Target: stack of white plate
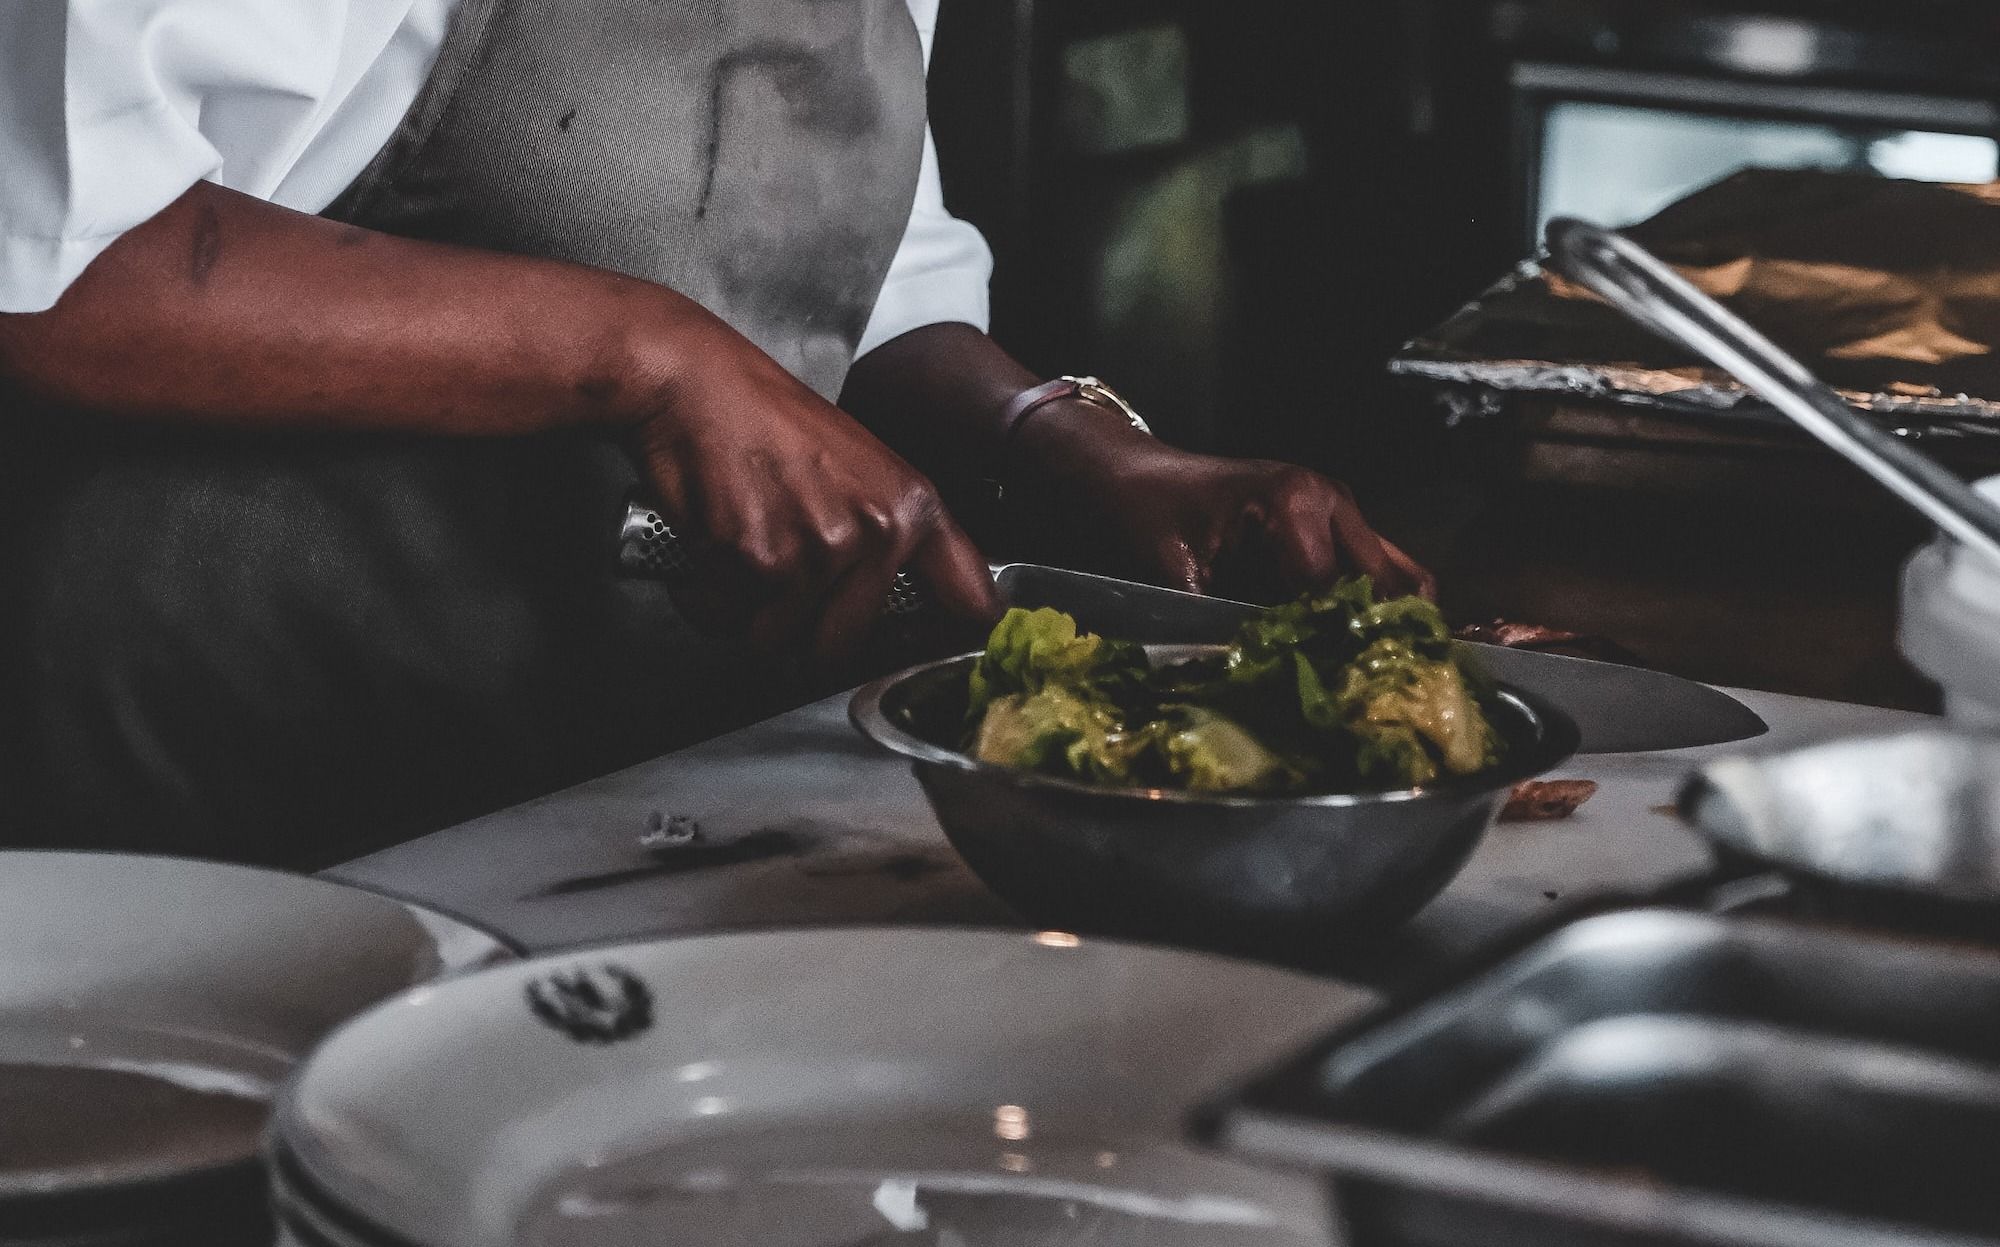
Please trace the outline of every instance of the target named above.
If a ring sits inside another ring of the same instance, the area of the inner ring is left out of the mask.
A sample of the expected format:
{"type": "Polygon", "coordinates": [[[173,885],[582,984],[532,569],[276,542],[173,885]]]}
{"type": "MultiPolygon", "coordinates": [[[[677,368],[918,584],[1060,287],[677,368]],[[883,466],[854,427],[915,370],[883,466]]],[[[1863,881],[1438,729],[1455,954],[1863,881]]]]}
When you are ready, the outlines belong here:
{"type": "Polygon", "coordinates": [[[276,1208],[292,1247],[851,1247],[863,1246],[1322,1247],[1329,1235],[1321,1194],[1309,1180],[1249,1168],[1186,1144],[1187,1113],[1212,1095],[1368,1005],[1366,993],[1317,979],[1212,957],[1042,933],[904,929],[843,929],[722,935],[607,947],[507,966],[408,992],[336,1030],[281,1094],[268,1145],[276,1208]]]}
{"type": "Polygon", "coordinates": [[[183,1243],[214,1247],[270,1240],[258,1146],[276,1089],[315,1043],[338,1023],[390,995],[446,974],[513,959],[500,943],[464,924],[368,893],[271,871],[172,859],[84,853],[0,852],[0,1247],[132,1247],[183,1243]]]}

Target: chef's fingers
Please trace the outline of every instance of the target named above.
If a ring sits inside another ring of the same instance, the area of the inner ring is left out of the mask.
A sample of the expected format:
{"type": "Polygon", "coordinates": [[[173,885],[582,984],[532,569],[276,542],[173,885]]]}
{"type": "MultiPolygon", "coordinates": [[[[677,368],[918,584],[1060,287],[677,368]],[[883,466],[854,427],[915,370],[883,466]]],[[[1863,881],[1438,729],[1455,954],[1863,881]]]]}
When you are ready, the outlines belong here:
{"type": "Polygon", "coordinates": [[[1435,602],[1437,598],[1438,586],[1435,576],[1425,567],[1393,543],[1383,537],[1382,545],[1392,561],[1410,580],[1414,587],[1412,591],[1423,598],[1435,602]]]}
{"type": "Polygon", "coordinates": [[[1329,493],[1329,483],[1320,478],[1301,476],[1281,484],[1266,519],[1267,540],[1276,558],[1278,572],[1286,591],[1294,595],[1323,588],[1335,579],[1341,566],[1340,552],[1328,508],[1338,510],[1346,501],[1336,493],[1329,493]]]}
{"type": "Polygon", "coordinates": [[[714,511],[710,536],[730,557],[732,586],[749,607],[748,640],[759,650],[773,653],[790,649],[810,634],[828,593],[855,557],[847,536],[825,517],[831,509],[811,491],[782,486],[735,497],[731,506],[714,511]]]}
{"type": "Polygon", "coordinates": [[[856,656],[882,618],[886,599],[898,570],[920,542],[924,530],[911,518],[927,510],[930,503],[920,500],[895,507],[867,504],[850,508],[849,517],[832,549],[842,563],[839,574],[822,596],[811,638],[813,657],[824,666],[839,666],[856,656]]]}
{"type": "Polygon", "coordinates": [[[997,596],[985,558],[946,513],[942,500],[927,485],[908,491],[891,516],[876,517],[868,526],[881,541],[868,550],[866,557],[854,563],[832,590],[814,636],[814,652],[824,663],[837,664],[855,657],[882,621],[896,577],[907,569],[919,578],[944,615],[988,624],[1000,612],[997,596]]]}
{"type": "Polygon", "coordinates": [[[1347,568],[1351,573],[1370,577],[1380,596],[1395,596],[1414,591],[1414,583],[1390,557],[1381,539],[1368,524],[1345,486],[1333,483],[1340,500],[1331,510],[1330,522],[1347,568]]]}
{"type": "Polygon", "coordinates": [[[677,442],[664,421],[652,421],[641,427],[633,436],[636,456],[650,483],[653,497],[659,509],[684,537],[701,511],[699,472],[690,465],[688,448],[677,442]]]}
{"type": "Polygon", "coordinates": [[[821,556],[820,566],[831,573],[830,579],[817,574],[803,582],[805,589],[788,592],[782,607],[773,606],[766,626],[789,642],[803,642],[819,667],[839,668],[856,659],[881,622],[898,572],[910,555],[915,542],[882,533],[856,542],[838,541],[821,556]]]}
{"type": "Polygon", "coordinates": [[[973,541],[941,507],[935,521],[907,563],[924,589],[951,617],[989,624],[1001,614],[1002,605],[986,558],[973,541]]]}
{"type": "Polygon", "coordinates": [[[838,668],[855,659],[881,621],[897,571],[894,562],[876,560],[857,565],[833,585],[813,631],[812,650],[815,661],[822,667],[838,668]]]}
{"type": "Polygon", "coordinates": [[[668,591],[678,613],[703,635],[728,636],[743,633],[751,616],[751,603],[727,558],[720,556],[703,517],[703,493],[698,475],[687,471],[675,459],[649,454],[645,461],[655,509],[668,523],[692,571],[676,578],[668,591]]]}
{"type": "Polygon", "coordinates": [[[1156,539],[1154,546],[1154,570],[1159,582],[1166,587],[1193,594],[1206,594],[1208,587],[1208,576],[1204,569],[1203,562],[1185,536],[1179,533],[1170,533],[1156,539]]]}

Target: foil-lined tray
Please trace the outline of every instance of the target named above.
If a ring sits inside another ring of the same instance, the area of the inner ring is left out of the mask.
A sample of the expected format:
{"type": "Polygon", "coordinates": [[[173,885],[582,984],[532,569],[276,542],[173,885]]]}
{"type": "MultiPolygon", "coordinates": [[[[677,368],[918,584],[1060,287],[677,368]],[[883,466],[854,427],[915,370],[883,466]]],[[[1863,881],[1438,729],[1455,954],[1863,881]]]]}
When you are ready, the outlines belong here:
{"type": "MultiPolygon", "coordinates": [[[[1627,233],[1792,352],[1860,408],[1911,434],[2000,439],[2000,184],[1972,186],[1917,183],[1824,172],[1749,170],[1692,195],[1627,233]]],[[[1530,261],[1406,348],[1390,363],[1393,374],[1438,387],[1462,414],[1502,410],[1513,400],[1536,399],[1636,408],[1659,414],[1780,425],[1786,421],[1731,378],[1635,326],[1590,293],[1530,261]]]]}

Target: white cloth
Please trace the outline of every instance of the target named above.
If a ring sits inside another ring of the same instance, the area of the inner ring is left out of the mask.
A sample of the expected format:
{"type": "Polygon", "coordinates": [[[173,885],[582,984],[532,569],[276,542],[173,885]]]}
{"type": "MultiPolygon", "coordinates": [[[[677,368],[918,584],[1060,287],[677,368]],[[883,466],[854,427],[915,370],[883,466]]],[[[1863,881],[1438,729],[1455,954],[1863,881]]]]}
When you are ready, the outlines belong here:
{"type": "MultiPolygon", "coordinates": [[[[357,176],[391,136],[430,72],[456,0],[0,0],[0,312],[43,311],[119,234],[148,219],[202,178],[305,212],[320,212],[357,176]]],[[[927,138],[917,200],[883,292],[860,343],[861,353],[925,324],[957,320],[986,328],[991,257],[978,231],[945,211],[934,148],[927,138]]],[[[939,0],[908,0],[928,58],[939,0]]]]}

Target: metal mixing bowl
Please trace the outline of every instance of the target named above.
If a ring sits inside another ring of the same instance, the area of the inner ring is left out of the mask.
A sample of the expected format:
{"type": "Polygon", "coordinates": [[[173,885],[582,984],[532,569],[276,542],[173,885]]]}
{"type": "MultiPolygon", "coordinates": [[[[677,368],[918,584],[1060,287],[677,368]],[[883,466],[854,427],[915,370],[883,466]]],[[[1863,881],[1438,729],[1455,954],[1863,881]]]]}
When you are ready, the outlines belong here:
{"type": "MultiPolygon", "coordinates": [[[[1251,797],[1106,787],[977,762],[958,748],[965,729],[968,675],[976,654],[911,668],[860,689],[850,705],[850,719],[865,736],[909,759],[948,838],[977,876],[1030,920],[1050,927],[1164,940],[1259,953],[1308,954],[1333,939],[1395,925],[1436,895],[1461,868],[1517,782],[1556,767],[1575,751],[1579,730],[1564,714],[1529,694],[1502,685],[1487,712],[1507,744],[1504,761],[1488,772],[1390,792],[1251,797]]],[[[1148,646],[1156,664],[1196,656],[1219,647],[1148,646]]]]}

